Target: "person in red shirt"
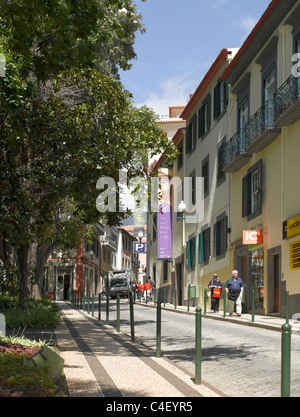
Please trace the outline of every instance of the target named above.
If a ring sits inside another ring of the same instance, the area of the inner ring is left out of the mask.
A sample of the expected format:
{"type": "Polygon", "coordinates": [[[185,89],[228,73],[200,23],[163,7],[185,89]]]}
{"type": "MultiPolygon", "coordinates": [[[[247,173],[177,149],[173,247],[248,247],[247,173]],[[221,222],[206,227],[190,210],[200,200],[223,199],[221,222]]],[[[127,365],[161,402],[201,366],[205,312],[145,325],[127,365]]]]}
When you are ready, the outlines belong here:
{"type": "Polygon", "coordinates": [[[148,279],[147,279],[146,283],[144,285],[144,292],[146,292],[146,299],[147,301],[147,296],[150,296],[150,294],[152,287],[148,279]]]}
{"type": "Polygon", "coordinates": [[[141,300],[141,298],[143,294],[143,284],[142,286],[141,281],[138,281],[137,286],[137,292],[138,300],[141,300]]]}

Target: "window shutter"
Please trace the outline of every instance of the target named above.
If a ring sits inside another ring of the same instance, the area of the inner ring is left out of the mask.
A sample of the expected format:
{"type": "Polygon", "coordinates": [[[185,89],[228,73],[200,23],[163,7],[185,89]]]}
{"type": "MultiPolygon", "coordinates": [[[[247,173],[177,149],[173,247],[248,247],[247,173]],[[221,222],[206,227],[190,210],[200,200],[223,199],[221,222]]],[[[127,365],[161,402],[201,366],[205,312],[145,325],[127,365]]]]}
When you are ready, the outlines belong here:
{"type": "Polygon", "coordinates": [[[243,178],[242,195],[242,217],[244,217],[248,216],[249,213],[250,215],[250,206],[249,208],[250,203],[249,186],[250,181],[249,180],[249,175],[247,175],[243,178]]]}
{"type": "Polygon", "coordinates": [[[198,138],[202,137],[203,135],[203,123],[202,110],[202,106],[199,110],[198,115],[198,138]]]}
{"type": "Polygon", "coordinates": [[[190,245],[190,241],[187,242],[186,257],[186,265],[187,269],[191,269],[191,260],[190,245]]]}
{"type": "Polygon", "coordinates": [[[228,217],[227,215],[224,219],[224,223],[223,238],[223,252],[224,254],[227,250],[227,235],[228,221],[228,217]]]}
{"type": "Polygon", "coordinates": [[[260,160],[259,163],[259,210],[263,209],[262,208],[262,179],[263,175],[262,168],[262,160],[260,160]]]}
{"type": "Polygon", "coordinates": [[[225,107],[227,107],[229,100],[229,89],[228,84],[224,82],[224,89],[225,107]]]}
{"type": "Polygon", "coordinates": [[[217,223],[215,223],[213,229],[213,256],[216,257],[216,237],[217,239],[216,235],[217,223]]]}
{"type": "Polygon", "coordinates": [[[218,116],[218,84],[214,89],[214,118],[215,120],[218,116]]]}
{"type": "Polygon", "coordinates": [[[200,233],[199,238],[199,253],[200,257],[199,258],[199,262],[202,263],[204,262],[204,257],[203,240],[203,233],[200,233]]]}
{"type": "Polygon", "coordinates": [[[211,97],[210,93],[208,98],[207,105],[207,113],[208,127],[207,125],[208,130],[210,130],[211,124],[211,97]]]}
{"type": "Polygon", "coordinates": [[[195,235],[194,242],[195,248],[194,248],[195,250],[194,255],[194,259],[193,266],[196,266],[197,252],[197,238],[195,235]]]}
{"type": "Polygon", "coordinates": [[[195,114],[193,118],[193,137],[192,139],[193,143],[193,150],[196,146],[197,136],[197,114],[195,114]]]}

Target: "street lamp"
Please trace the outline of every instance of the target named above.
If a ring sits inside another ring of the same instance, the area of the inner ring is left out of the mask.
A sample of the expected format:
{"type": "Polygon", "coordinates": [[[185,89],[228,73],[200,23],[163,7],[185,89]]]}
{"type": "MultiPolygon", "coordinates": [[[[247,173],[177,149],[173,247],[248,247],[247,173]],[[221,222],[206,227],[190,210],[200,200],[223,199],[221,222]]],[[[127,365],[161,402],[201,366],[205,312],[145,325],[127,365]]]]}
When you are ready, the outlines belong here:
{"type": "Polygon", "coordinates": [[[140,230],[138,234],[139,241],[141,242],[144,236],[144,233],[140,230]]]}
{"type": "Polygon", "coordinates": [[[183,233],[182,231],[183,237],[183,247],[186,247],[185,232],[185,214],[187,207],[184,201],[182,200],[180,204],[178,206],[178,211],[182,214],[180,218],[182,220],[183,224],[183,233]]]}

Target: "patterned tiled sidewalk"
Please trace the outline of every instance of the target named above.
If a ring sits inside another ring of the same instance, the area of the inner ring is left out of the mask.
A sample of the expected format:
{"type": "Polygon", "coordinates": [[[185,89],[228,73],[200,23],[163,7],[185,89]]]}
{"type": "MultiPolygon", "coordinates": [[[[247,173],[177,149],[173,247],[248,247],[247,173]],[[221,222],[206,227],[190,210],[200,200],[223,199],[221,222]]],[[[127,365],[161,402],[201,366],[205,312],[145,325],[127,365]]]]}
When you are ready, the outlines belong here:
{"type": "Polygon", "coordinates": [[[117,333],[115,329],[64,302],[57,302],[63,314],[61,323],[55,330],[60,355],[64,360],[64,373],[67,381],[70,397],[174,397],[178,398],[191,397],[219,397],[224,396],[220,391],[204,383],[200,385],[195,384],[192,376],[188,374],[179,367],[164,357],[156,358],[155,353],[138,344],[132,342],[127,334],[117,333]]]}

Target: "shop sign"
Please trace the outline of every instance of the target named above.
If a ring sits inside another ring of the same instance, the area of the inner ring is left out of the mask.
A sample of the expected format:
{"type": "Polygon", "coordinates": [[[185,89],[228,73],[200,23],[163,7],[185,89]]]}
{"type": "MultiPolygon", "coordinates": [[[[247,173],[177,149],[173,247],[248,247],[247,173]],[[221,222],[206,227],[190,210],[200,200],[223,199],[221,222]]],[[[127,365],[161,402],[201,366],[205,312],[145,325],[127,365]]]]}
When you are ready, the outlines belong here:
{"type": "Polygon", "coordinates": [[[300,269],[300,241],[299,241],[290,245],[290,266],[291,270],[296,270],[300,269]]]}
{"type": "Polygon", "coordinates": [[[263,231],[261,230],[250,230],[246,231],[243,231],[243,245],[255,245],[262,244],[263,242],[263,231]]]}
{"type": "Polygon", "coordinates": [[[283,223],[283,239],[285,239],[289,238],[298,234],[300,234],[300,215],[298,215],[284,222],[283,223]]]}

